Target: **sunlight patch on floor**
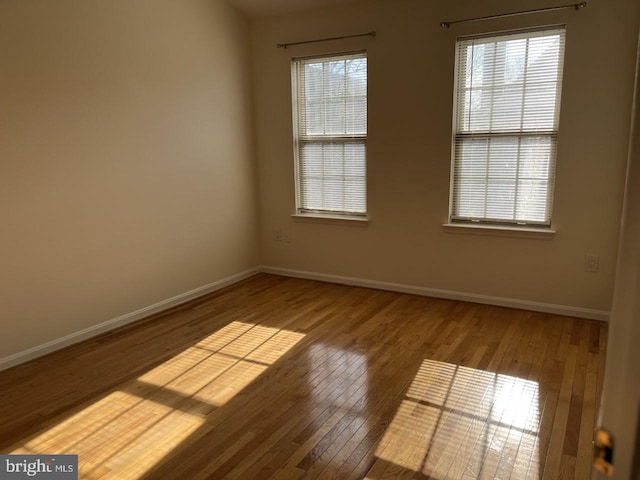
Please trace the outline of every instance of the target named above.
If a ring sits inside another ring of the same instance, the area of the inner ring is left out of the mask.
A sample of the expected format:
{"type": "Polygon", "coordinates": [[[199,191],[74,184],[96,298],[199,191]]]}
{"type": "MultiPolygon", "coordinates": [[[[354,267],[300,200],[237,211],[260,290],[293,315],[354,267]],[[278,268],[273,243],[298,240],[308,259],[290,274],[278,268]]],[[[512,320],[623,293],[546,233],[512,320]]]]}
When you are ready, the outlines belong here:
{"type": "Polygon", "coordinates": [[[167,389],[217,407],[222,406],[265,371],[272,364],[293,347],[303,338],[304,334],[258,325],[240,322],[233,322],[220,330],[140,377],[140,381],[167,389]]]}
{"type": "Polygon", "coordinates": [[[91,476],[108,474],[119,469],[122,465],[126,465],[126,473],[121,476],[119,472],[113,478],[138,478],[188,437],[204,423],[204,419],[127,393],[116,391],[80,411],[71,417],[29,440],[21,446],[10,452],[17,454],[54,453],[70,453],[79,455],[81,479],[91,476]]]}
{"type": "Polygon", "coordinates": [[[519,378],[431,360],[424,360],[376,451],[377,460],[367,478],[393,478],[419,471],[431,478],[456,480],[505,478],[538,479],[538,466],[537,437],[540,420],[539,385],[535,382],[519,378]]]}
{"type": "Polygon", "coordinates": [[[135,479],[141,478],[189,437],[203,434],[205,415],[225,404],[259,376],[303,338],[303,334],[270,327],[240,322],[233,322],[134,380],[130,381],[66,419],[33,436],[13,449],[10,453],[23,454],[50,453],[79,454],[80,479],[96,478],[135,479]]]}

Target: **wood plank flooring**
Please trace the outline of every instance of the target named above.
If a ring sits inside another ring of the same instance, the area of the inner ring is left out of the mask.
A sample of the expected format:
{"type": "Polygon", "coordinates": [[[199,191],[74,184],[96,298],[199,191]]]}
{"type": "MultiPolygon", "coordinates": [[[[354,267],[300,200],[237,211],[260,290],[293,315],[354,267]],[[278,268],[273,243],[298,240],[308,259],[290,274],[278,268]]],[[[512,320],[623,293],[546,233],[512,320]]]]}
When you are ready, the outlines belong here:
{"type": "Polygon", "coordinates": [[[331,479],[563,479],[589,479],[592,435],[602,381],[607,335],[606,324],[560,316],[407,295],[262,274],[189,304],[4,372],[0,372],[0,453],[79,454],[80,479],[331,479]]]}

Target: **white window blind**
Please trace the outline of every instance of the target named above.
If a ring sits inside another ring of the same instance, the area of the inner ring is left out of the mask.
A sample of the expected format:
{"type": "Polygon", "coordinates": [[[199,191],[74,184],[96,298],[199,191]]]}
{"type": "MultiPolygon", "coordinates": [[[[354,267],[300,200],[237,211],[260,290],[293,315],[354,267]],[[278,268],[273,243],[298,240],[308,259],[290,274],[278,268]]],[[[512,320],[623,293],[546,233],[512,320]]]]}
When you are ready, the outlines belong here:
{"type": "Polygon", "coordinates": [[[365,52],[328,57],[297,59],[293,61],[294,138],[296,161],[296,192],[298,212],[355,215],[366,215],[366,148],[367,126],[367,60],[365,52]]]}
{"type": "Polygon", "coordinates": [[[559,111],[565,39],[564,27],[540,31],[520,32],[506,35],[459,39],[457,43],[456,93],[454,115],[454,146],[452,171],[451,222],[480,222],[550,226],[551,220],[559,111]]]}

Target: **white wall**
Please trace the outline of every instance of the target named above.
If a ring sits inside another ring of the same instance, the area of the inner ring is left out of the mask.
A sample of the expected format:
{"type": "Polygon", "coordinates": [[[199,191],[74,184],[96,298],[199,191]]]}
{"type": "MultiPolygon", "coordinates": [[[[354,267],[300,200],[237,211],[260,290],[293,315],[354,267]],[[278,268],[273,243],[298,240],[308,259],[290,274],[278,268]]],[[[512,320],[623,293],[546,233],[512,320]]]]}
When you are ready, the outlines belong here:
{"type": "Polygon", "coordinates": [[[102,2],[81,0],[3,0],[0,4],[0,309],[0,358],[126,314],[257,265],[255,171],[253,157],[248,23],[222,0],[111,0],[102,2]]]}
{"type": "Polygon", "coordinates": [[[373,0],[306,13],[256,19],[252,24],[262,256],[262,263],[269,266],[574,307],[609,312],[611,305],[628,140],[637,31],[638,2],[634,0],[591,0],[588,7],[578,12],[571,10],[457,25],[447,31],[439,28],[440,21],[546,6],[543,1],[511,2],[506,0],[433,2],[421,0],[373,0]],[[452,234],[444,231],[448,207],[455,36],[566,22],[567,38],[553,225],[558,233],[550,240],[452,234]],[[360,49],[368,49],[369,75],[368,200],[371,222],[366,228],[293,222],[294,197],[290,84],[290,61],[292,57],[360,49]],[[360,33],[377,30],[376,39],[362,38],[277,49],[277,43],[360,33]],[[587,253],[600,255],[600,270],[597,274],[584,272],[584,257],[587,253]],[[290,229],[293,243],[274,242],[273,233],[277,228],[290,229]]]}

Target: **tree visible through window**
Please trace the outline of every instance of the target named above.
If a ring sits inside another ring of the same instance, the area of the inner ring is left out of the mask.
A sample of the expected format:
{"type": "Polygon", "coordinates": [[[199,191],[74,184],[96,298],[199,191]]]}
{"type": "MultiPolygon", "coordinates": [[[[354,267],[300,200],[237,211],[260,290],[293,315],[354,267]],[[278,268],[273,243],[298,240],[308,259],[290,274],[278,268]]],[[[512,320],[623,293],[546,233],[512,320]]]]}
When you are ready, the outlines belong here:
{"type": "Polygon", "coordinates": [[[293,84],[294,136],[296,160],[296,180],[297,212],[302,213],[319,213],[353,215],[366,215],[366,148],[367,126],[367,60],[365,52],[328,57],[297,59],[293,61],[293,84]]]}
{"type": "Polygon", "coordinates": [[[549,226],[551,221],[565,32],[563,27],[539,31],[520,32],[507,35],[462,39],[457,42],[457,73],[454,118],[454,145],[452,175],[451,222],[482,222],[549,226]]]}

